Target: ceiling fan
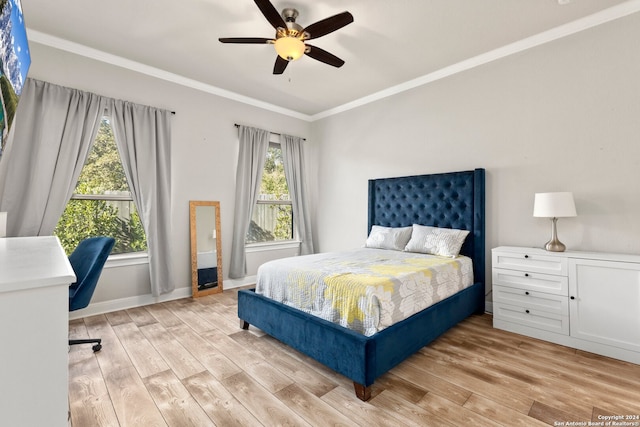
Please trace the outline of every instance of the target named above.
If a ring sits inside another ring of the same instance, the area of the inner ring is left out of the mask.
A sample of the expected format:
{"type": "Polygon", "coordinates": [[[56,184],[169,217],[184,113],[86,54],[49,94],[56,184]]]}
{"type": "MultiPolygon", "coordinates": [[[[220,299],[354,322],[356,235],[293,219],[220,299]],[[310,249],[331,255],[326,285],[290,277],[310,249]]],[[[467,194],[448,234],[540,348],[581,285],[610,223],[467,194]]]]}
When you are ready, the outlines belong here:
{"type": "Polygon", "coordinates": [[[263,15],[276,30],[275,38],[251,38],[247,37],[235,38],[218,38],[221,43],[250,44],[273,44],[278,55],[273,70],[273,74],[282,74],[290,61],[296,60],[304,54],[319,61],[339,68],[344,64],[343,60],[320,48],[307,44],[306,40],[318,38],[337,30],[353,22],[353,16],[346,11],[319,21],[304,28],[294,22],[298,15],[298,10],[291,8],[285,8],[281,16],[269,0],[254,0],[263,15]]]}

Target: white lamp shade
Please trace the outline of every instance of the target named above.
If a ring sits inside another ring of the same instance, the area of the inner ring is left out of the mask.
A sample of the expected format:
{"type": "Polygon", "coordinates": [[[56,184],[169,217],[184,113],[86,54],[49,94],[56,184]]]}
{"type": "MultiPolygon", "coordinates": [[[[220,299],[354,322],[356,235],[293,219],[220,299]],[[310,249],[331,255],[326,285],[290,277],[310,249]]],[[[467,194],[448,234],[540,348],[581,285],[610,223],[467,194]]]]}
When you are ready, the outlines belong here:
{"type": "Polygon", "coordinates": [[[573,195],[571,192],[551,192],[549,193],[536,193],[535,196],[533,217],[540,217],[555,218],[562,217],[573,217],[577,216],[573,195]]]}

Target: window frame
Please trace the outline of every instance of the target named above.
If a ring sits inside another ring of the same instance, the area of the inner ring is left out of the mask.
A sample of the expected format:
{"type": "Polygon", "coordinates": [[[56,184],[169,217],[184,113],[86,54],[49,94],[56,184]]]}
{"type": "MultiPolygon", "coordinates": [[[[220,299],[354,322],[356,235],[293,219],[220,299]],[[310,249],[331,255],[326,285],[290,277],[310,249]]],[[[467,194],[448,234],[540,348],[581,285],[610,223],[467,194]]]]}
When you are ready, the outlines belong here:
{"type": "Polygon", "coordinates": [[[127,196],[120,194],[82,194],[74,193],[69,200],[94,200],[117,201],[129,201],[134,202],[133,196],[127,196]]]}
{"type": "MultiPolygon", "coordinates": [[[[289,196],[289,200],[261,200],[259,197],[254,206],[254,210],[259,204],[270,205],[287,205],[291,207],[291,223],[292,235],[290,239],[259,242],[252,242],[248,243],[245,235],[245,248],[254,249],[249,251],[250,252],[257,251],[271,247],[285,248],[288,247],[299,247],[300,241],[297,233],[297,229],[294,218],[293,208],[293,204],[290,194],[288,181],[287,186],[289,196]]],[[[282,151],[282,148],[279,135],[272,134],[269,143],[269,148],[277,148],[282,151]]],[[[261,182],[264,177],[264,165],[263,168],[261,182]]],[[[286,173],[285,175],[285,182],[286,180],[286,173]]]]}
{"type": "MultiPolygon", "coordinates": [[[[108,258],[110,266],[135,265],[148,263],[148,250],[144,251],[127,252],[115,254],[110,254],[108,258]]],[[[129,196],[118,194],[83,194],[73,193],[69,201],[74,200],[85,200],[108,201],[123,201],[133,203],[137,211],[137,207],[130,191],[129,192],[129,196]]]]}
{"type": "MultiPolygon", "coordinates": [[[[148,264],[148,242],[145,231],[145,241],[147,250],[141,251],[124,252],[115,254],[110,254],[104,268],[129,265],[148,264]]],[[[130,187],[127,195],[123,194],[85,194],[73,193],[67,203],[67,204],[73,200],[95,201],[116,202],[127,202],[132,203],[137,213],[138,208],[134,200],[130,187]]],[[[111,116],[107,114],[103,114],[100,119],[100,122],[106,120],[113,133],[113,128],[111,124],[112,120],[111,116]]],[[[121,166],[124,168],[118,147],[114,136],[113,143],[115,144],[121,166]]],[[[95,139],[92,143],[91,150],[93,150],[95,139]]],[[[87,163],[84,163],[83,170],[87,163]]],[[[128,181],[126,186],[129,187],[128,181]]]]}

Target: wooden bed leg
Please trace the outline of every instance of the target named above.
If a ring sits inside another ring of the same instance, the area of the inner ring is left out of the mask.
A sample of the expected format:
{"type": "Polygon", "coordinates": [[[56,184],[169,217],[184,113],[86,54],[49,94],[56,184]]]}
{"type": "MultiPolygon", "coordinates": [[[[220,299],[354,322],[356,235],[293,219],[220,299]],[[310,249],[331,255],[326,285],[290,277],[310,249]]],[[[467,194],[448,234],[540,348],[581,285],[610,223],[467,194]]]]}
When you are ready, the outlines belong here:
{"type": "Polygon", "coordinates": [[[371,397],[371,386],[364,386],[361,384],[354,382],[355,393],[358,398],[363,401],[368,401],[371,397]]]}
{"type": "Polygon", "coordinates": [[[248,330],[249,328],[249,323],[247,322],[242,319],[240,319],[240,325],[241,329],[248,330]]]}

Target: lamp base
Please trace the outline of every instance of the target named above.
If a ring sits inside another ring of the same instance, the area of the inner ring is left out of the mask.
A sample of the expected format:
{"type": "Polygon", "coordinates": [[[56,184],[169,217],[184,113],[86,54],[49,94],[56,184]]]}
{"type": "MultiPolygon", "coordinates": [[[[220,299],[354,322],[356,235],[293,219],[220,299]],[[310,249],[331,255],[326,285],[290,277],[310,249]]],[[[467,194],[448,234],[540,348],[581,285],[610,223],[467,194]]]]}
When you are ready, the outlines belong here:
{"type": "Polygon", "coordinates": [[[563,243],[556,239],[557,240],[552,240],[546,243],[544,248],[548,251],[559,252],[563,252],[566,250],[566,246],[563,243]]]}
{"type": "Polygon", "coordinates": [[[551,239],[545,245],[545,249],[548,251],[558,252],[562,252],[566,250],[566,246],[558,240],[557,235],[557,218],[551,218],[552,230],[552,234],[551,239]]]}

